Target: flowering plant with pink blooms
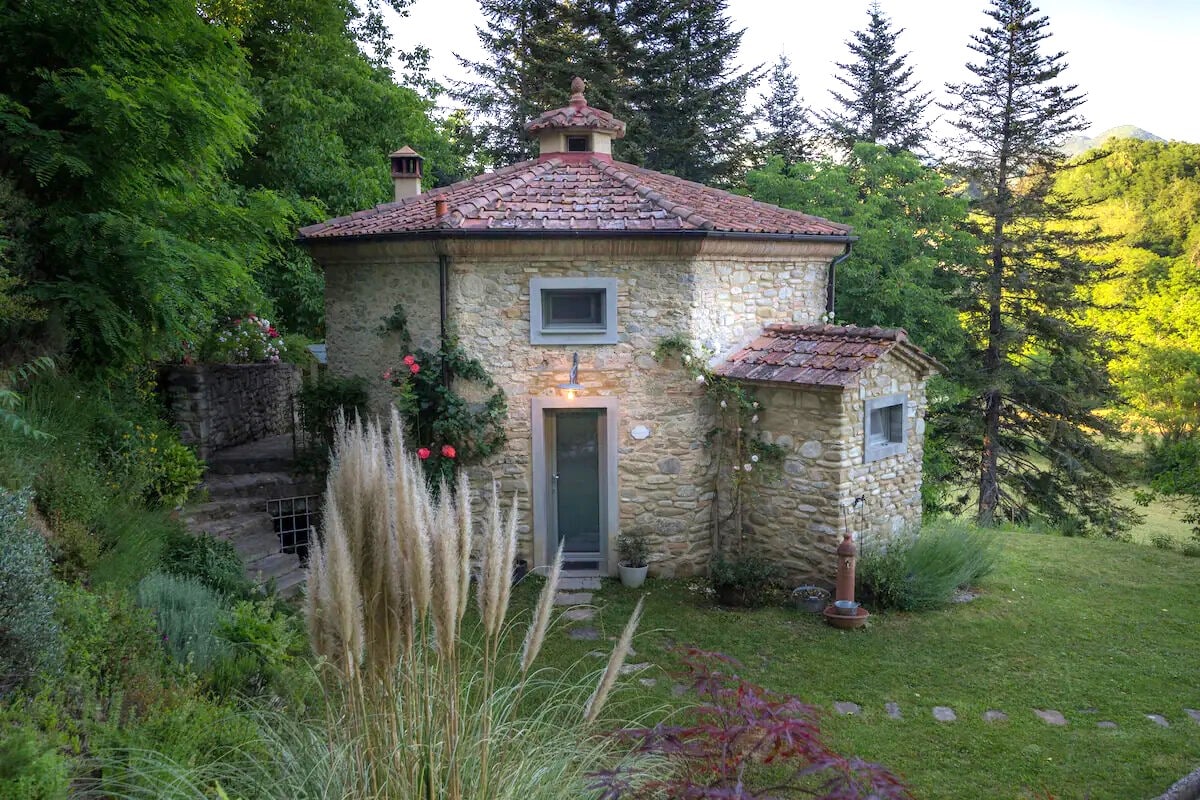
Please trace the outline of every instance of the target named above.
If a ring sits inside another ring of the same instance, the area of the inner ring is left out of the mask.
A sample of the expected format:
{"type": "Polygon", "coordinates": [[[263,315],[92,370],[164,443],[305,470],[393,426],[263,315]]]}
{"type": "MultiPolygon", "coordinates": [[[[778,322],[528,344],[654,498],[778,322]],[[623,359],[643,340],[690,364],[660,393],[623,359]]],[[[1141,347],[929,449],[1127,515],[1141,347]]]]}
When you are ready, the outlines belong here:
{"type": "Polygon", "coordinates": [[[268,319],[252,314],[230,318],[208,337],[201,346],[200,354],[203,361],[214,363],[232,363],[243,364],[264,362],[279,363],[287,350],[281,335],[268,319]]]}
{"type": "Polygon", "coordinates": [[[479,361],[469,356],[454,337],[446,337],[434,351],[414,348],[403,309],[398,305],[386,320],[380,333],[400,355],[396,364],[383,372],[382,377],[390,386],[394,401],[405,422],[407,440],[412,444],[429,480],[435,485],[442,480],[452,480],[458,465],[477,463],[498,451],[506,437],[507,402],[505,396],[479,361]],[[472,386],[472,395],[477,397],[480,389],[486,392],[484,401],[469,400],[459,393],[459,387],[472,386]]]}

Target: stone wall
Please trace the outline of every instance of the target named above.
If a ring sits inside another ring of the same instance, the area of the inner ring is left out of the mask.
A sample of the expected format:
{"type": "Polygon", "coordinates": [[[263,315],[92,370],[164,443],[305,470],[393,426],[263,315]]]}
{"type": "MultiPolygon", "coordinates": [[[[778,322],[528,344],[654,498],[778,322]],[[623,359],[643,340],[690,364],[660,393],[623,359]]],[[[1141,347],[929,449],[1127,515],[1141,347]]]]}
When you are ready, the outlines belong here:
{"type": "Polygon", "coordinates": [[[762,407],[760,426],[762,439],[782,447],[786,453],[778,480],[757,483],[748,497],[750,510],[747,516],[748,544],[783,567],[792,583],[832,584],[836,563],[834,554],[841,534],[841,491],[845,481],[848,422],[844,414],[844,394],[841,390],[763,387],[755,392],[762,407]]]}
{"type": "Polygon", "coordinates": [[[843,497],[864,497],[861,513],[854,515],[855,523],[853,532],[860,536],[889,536],[906,528],[919,526],[922,518],[921,489],[926,406],[926,385],[920,368],[908,362],[894,349],[868,370],[858,388],[843,393],[844,412],[847,422],[847,471],[841,491],[843,497]],[[905,415],[906,447],[903,453],[864,463],[866,400],[896,393],[905,394],[905,415]]]}
{"type": "Polygon", "coordinates": [[[301,386],[300,371],[294,365],[261,363],[240,365],[207,364],[195,365],[174,365],[164,369],[160,381],[170,411],[180,431],[182,443],[195,447],[199,456],[204,459],[220,449],[292,431],[291,400],[301,386]]]}

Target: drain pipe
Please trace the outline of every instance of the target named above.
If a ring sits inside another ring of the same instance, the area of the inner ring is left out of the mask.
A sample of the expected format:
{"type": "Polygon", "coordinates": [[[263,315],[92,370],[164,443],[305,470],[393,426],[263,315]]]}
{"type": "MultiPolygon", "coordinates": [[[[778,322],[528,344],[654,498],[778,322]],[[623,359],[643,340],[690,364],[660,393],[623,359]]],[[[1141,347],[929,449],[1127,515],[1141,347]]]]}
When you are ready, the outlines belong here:
{"type": "Polygon", "coordinates": [[[826,312],[829,323],[833,323],[835,308],[836,267],[851,256],[853,248],[853,240],[846,243],[844,252],[831,262],[828,269],[827,282],[826,312]]]}
{"type": "Polygon", "coordinates": [[[444,252],[439,241],[438,252],[439,284],[439,349],[442,353],[442,372],[443,385],[448,388],[452,379],[448,373],[445,362],[445,353],[447,345],[448,291],[448,278],[450,263],[450,256],[444,252]]]}

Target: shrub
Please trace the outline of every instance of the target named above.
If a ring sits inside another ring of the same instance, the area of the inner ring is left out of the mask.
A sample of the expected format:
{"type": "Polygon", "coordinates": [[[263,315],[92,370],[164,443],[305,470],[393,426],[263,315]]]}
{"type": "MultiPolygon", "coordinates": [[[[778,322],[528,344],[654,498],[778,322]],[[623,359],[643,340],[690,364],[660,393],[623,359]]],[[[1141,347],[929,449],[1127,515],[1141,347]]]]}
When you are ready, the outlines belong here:
{"type": "Polygon", "coordinates": [[[604,800],[653,797],[668,800],[699,800],[724,798],[746,800],[810,796],[822,800],[899,800],[912,797],[897,777],[880,766],[835,753],[821,738],[818,722],[819,711],[793,695],[777,694],[744,680],[733,671],[742,665],[727,656],[691,649],[682,657],[686,670],[685,681],[702,698],[684,723],[618,731],[618,738],[634,744],[639,755],[668,762],[670,778],[660,779],[646,774],[636,765],[598,774],[593,788],[601,790],[604,800]]]}
{"type": "Polygon", "coordinates": [[[60,753],[54,745],[43,740],[37,732],[25,727],[11,727],[6,725],[0,741],[0,800],[66,800],[70,786],[70,761],[60,753]]]}
{"type": "Polygon", "coordinates": [[[215,363],[247,363],[267,362],[278,363],[286,348],[283,339],[270,321],[252,314],[246,315],[228,320],[202,342],[199,355],[203,361],[215,363]]]}
{"type": "Polygon", "coordinates": [[[857,576],[866,598],[881,608],[892,608],[908,611],[926,610],[950,603],[957,588],[972,584],[994,568],[998,554],[999,540],[992,534],[964,523],[940,520],[917,533],[900,534],[890,540],[876,540],[862,545],[858,559],[857,576]]]}
{"type": "Polygon", "coordinates": [[[1189,542],[1182,547],[1182,552],[1185,556],[1192,557],[1200,557],[1200,542],[1189,542]]]}
{"type": "Polygon", "coordinates": [[[322,372],[316,380],[306,379],[297,396],[300,426],[304,433],[309,457],[324,462],[332,445],[336,420],[340,411],[349,420],[366,416],[369,399],[366,381],[361,377],[341,378],[322,372]]]}
{"type": "Polygon", "coordinates": [[[54,617],[56,584],[52,576],[49,556],[44,538],[29,525],[27,518],[31,494],[27,491],[13,492],[0,488],[0,695],[7,685],[28,682],[37,672],[57,667],[60,651],[60,631],[54,617]]]}
{"type": "Polygon", "coordinates": [[[617,546],[621,564],[630,567],[647,567],[648,551],[648,545],[646,533],[642,531],[633,531],[629,533],[623,533],[618,537],[617,546]]]}
{"type": "Polygon", "coordinates": [[[175,432],[156,420],[152,423],[126,422],[113,437],[106,456],[114,481],[113,485],[122,487],[125,493],[136,496],[148,505],[172,507],[184,503],[203,477],[203,466],[192,450],[180,443],[175,432]]]}
{"type": "Polygon", "coordinates": [[[1175,538],[1169,534],[1160,534],[1151,535],[1150,542],[1155,548],[1163,550],[1173,550],[1177,549],[1177,542],[1175,538]]]}
{"type": "Polygon", "coordinates": [[[210,684],[220,695],[244,692],[257,693],[272,689],[281,694],[291,694],[296,687],[284,684],[300,657],[308,650],[303,631],[296,618],[280,611],[272,600],[241,601],[234,605],[229,616],[218,629],[218,635],[231,645],[231,657],[215,664],[209,679],[210,684]]]}
{"type": "Polygon", "coordinates": [[[167,540],[162,559],[162,570],[179,577],[195,579],[214,591],[227,596],[243,596],[248,594],[252,585],[245,576],[244,564],[231,542],[217,539],[207,533],[195,535],[179,530],[167,540]]]}
{"type": "Polygon", "coordinates": [[[189,665],[198,673],[204,673],[219,661],[231,657],[232,650],[228,643],[218,635],[218,630],[228,617],[228,612],[217,594],[197,580],[160,573],[152,573],[144,578],[137,586],[136,596],[138,605],[152,611],[164,646],[173,659],[181,664],[189,665]]]}
{"type": "Polygon", "coordinates": [[[765,604],[778,589],[783,576],[783,570],[778,564],[754,553],[738,553],[728,560],[722,557],[715,559],[710,570],[710,585],[721,604],[747,607],[757,607],[765,604]]]}
{"type": "Polygon", "coordinates": [[[181,522],[170,518],[166,512],[123,503],[112,503],[97,528],[104,548],[100,558],[92,572],[93,582],[110,584],[123,588],[131,588],[146,575],[160,567],[168,542],[186,534],[181,522]]]}

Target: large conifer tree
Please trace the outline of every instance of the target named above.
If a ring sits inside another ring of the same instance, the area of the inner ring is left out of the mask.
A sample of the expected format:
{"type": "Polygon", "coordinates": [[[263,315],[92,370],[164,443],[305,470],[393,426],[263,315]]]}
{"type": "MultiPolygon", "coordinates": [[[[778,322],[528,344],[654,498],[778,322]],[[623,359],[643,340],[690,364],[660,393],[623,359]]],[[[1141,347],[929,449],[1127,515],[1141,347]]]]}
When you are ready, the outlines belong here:
{"type": "Polygon", "coordinates": [[[855,61],[837,64],[842,73],[834,76],[848,90],[845,94],[830,90],[840,109],[830,109],[820,116],[824,126],[833,139],[849,150],[856,141],[866,141],[886,146],[893,151],[903,150],[920,151],[928,138],[928,124],[922,120],[931,94],[919,91],[919,84],[913,80],[913,68],[907,64],[908,54],[897,54],[896,41],[903,29],[893,31],[891,21],[883,13],[878,3],[873,3],[868,11],[869,21],[867,28],[853,33],[853,39],[846,43],[855,61]]]}
{"type": "Polygon", "coordinates": [[[973,301],[965,309],[965,319],[978,344],[977,373],[963,377],[974,383],[974,396],[964,407],[960,456],[963,469],[978,469],[977,516],[982,524],[1039,517],[1069,530],[1115,532],[1122,513],[1110,504],[1116,462],[1102,442],[1113,426],[1094,413],[1110,398],[1096,333],[1083,323],[1086,302],[1079,288],[1096,268],[1079,257],[1085,241],[1062,224],[1075,210],[1049,191],[1063,160],[1058,148],[1065,137],[1086,127],[1076,112],[1084,99],[1075,86],[1058,82],[1065,67],[1064,53],[1046,53],[1042,45],[1050,36],[1047,19],[1027,0],[994,0],[987,14],[994,21],[973,37],[971,47],[983,60],[967,65],[974,78],[947,88],[956,101],[946,107],[959,134],[952,147],[963,175],[978,195],[972,206],[985,256],[973,301]]]}
{"type": "Polygon", "coordinates": [[[762,69],[738,70],[734,62],[744,31],[732,29],[724,0],[628,0],[625,15],[627,31],[637,47],[629,72],[631,114],[628,134],[630,155],[650,168],[704,183],[731,184],[743,174],[751,151],[745,105],[747,92],[760,80],[762,69]]]}
{"type": "Polygon", "coordinates": [[[758,120],[757,137],[760,159],[765,160],[773,156],[781,156],[785,168],[812,158],[812,127],[809,120],[809,112],[800,96],[795,76],[791,69],[790,60],[785,56],[781,56],[768,75],[768,91],[756,114],[758,120]]]}

